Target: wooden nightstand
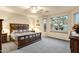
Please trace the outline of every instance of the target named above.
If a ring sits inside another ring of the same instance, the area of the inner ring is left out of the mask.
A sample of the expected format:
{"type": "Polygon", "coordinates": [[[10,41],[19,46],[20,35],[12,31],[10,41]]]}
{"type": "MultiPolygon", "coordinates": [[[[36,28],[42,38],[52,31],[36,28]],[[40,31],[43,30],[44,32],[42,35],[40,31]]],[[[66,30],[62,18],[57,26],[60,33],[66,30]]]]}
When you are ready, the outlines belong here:
{"type": "Polygon", "coordinates": [[[6,43],[7,41],[7,33],[3,33],[2,36],[2,43],[6,43]]]}

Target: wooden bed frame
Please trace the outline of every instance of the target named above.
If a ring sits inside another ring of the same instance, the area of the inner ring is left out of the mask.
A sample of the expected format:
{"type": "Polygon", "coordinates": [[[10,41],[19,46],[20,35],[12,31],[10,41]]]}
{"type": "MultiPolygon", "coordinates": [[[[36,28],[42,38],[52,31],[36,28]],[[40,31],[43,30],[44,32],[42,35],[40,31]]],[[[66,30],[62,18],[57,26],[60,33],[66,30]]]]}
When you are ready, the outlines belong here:
{"type": "MultiPolygon", "coordinates": [[[[36,33],[34,34],[26,35],[20,36],[18,37],[17,41],[18,45],[17,43],[18,46],[18,49],[31,44],[40,40],[41,40],[41,33],[36,33]]],[[[29,29],[29,25],[27,24],[20,24],[10,23],[10,33],[14,30],[28,30],[29,29]]],[[[11,39],[11,36],[10,37],[11,39]]]]}
{"type": "Polygon", "coordinates": [[[14,30],[28,30],[29,29],[29,25],[27,24],[20,24],[10,23],[10,33],[14,30]]]}

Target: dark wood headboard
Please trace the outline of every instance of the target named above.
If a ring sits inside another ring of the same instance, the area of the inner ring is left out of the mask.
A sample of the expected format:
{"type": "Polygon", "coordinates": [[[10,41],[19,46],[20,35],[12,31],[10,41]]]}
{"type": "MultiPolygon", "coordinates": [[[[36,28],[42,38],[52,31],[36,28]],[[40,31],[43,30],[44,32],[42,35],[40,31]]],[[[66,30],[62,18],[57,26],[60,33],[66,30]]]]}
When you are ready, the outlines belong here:
{"type": "Polygon", "coordinates": [[[10,33],[14,30],[25,30],[29,29],[29,24],[22,24],[10,23],[10,33]]]}

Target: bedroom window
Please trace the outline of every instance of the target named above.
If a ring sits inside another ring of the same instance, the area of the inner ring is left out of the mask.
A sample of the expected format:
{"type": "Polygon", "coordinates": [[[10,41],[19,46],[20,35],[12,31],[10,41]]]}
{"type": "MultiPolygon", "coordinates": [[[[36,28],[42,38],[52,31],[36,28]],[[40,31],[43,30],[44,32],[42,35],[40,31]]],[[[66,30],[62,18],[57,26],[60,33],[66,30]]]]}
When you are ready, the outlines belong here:
{"type": "Polygon", "coordinates": [[[47,28],[47,20],[46,17],[43,21],[44,27],[44,32],[46,32],[47,28]]]}
{"type": "Polygon", "coordinates": [[[76,13],[75,16],[75,24],[79,24],[79,13],[76,13]]]}
{"type": "Polygon", "coordinates": [[[68,16],[66,15],[64,16],[52,17],[51,20],[51,31],[60,32],[67,32],[68,30],[68,16]]]}

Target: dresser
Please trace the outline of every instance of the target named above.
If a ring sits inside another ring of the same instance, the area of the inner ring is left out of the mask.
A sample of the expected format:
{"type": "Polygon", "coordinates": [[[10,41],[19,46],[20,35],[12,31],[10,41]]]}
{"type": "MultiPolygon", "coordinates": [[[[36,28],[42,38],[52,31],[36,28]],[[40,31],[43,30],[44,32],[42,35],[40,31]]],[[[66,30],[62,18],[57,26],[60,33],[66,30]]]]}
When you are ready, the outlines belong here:
{"type": "Polygon", "coordinates": [[[2,37],[1,39],[2,31],[2,23],[3,19],[0,19],[0,54],[2,51],[2,37]]]}
{"type": "Polygon", "coordinates": [[[70,38],[70,48],[72,53],[79,53],[79,37],[73,36],[68,37],[70,38]]]}
{"type": "Polygon", "coordinates": [[[7,41],[7,33],[2,33],[2,43],[6,43],[7,41]]]}

